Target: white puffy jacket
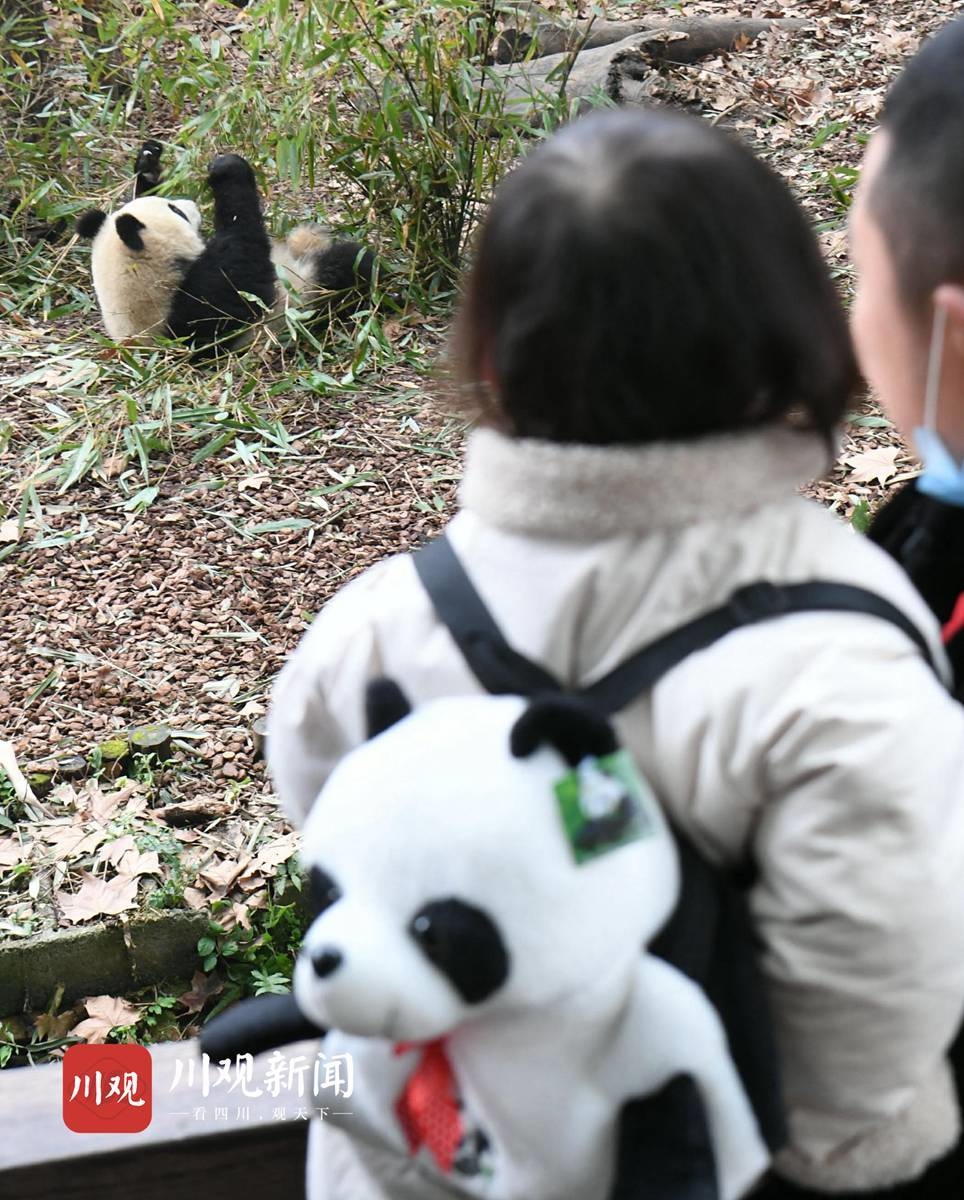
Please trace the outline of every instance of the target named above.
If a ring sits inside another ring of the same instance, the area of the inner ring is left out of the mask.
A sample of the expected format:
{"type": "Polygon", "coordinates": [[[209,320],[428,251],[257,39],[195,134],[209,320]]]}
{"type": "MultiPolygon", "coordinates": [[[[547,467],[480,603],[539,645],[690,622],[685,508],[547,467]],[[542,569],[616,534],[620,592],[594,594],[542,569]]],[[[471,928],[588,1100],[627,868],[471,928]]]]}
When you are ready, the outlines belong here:
{"type": "MultiPolygon", "coordinates": [[[[619,732],[675,820],[713,860],[736,863],[752,853],[761,874],[751,896],[777,1021],[792,1141],[778,1163],[783,1174],[822,1191],[877,1187],[911,1177],[951,1146],[959,1133],[957,1106],[944,1057],[964,1008],[964,717],[907,636],[888,622],[861,614],[809,613],[782,617],[738,631],[688,659],[618,717],[619,732]]],[[[511,644],[572,686],[599,678],[652,639],[725,600],[736,587],[757,581],[839,580],[869,587],[899,606],[925,632],[943,663],[938,630],[924,603],[886,555],[795,490],[826,468],[826,452],[814,436],[773,429],[628,449],[517,441],[486,430],[470,436],[459,511],[447,531],[467,571],[511,644]]],[[[413,702],[480,690],[422,589],[409,557],[384,560],[345,587],[324,609],[277,680],[269,722],[269,767],[285,809],[296,822],[303,817],[337,759],[364,738],[363,699],[365,680],[384,673],[399,681],[413,702]]]]}

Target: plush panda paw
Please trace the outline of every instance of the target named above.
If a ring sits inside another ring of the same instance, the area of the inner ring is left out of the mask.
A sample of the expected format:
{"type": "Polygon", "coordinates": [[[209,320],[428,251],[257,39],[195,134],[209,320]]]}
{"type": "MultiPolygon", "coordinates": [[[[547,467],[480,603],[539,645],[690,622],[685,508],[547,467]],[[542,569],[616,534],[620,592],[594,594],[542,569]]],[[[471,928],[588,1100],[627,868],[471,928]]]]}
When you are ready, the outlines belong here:
{"type": "Polygon", "coordinates": [[[209,185],[213,188],[221,184],[230,182],[255,184],[254,174],[248,162],[242,157],[236,154],[222,154],[213,159],[209,166],[207,178],[209,185]]]}

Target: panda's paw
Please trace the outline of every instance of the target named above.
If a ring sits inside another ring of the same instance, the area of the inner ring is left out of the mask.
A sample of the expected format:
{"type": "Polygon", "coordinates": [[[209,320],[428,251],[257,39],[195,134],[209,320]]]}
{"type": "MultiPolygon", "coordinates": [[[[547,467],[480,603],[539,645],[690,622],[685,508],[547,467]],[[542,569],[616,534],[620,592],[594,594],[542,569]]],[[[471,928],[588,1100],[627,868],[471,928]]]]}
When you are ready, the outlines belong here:
{"type": "Polygon", "coordinates": [[[250,166],[244,158],[236,154],[222,154],[213,159],[208,168],[208,184],[213,188],[221,184],[229,182],[247,183],[254,184],[254,175],[250,166]]]}
{"type": "Polygon", "coordinates": [[[163,145],[155,139],[147,139],[141,146],[137,154],[134,165],[135,174],[154,172],[159,179],[160,162],[163,151],[163,145]]]}

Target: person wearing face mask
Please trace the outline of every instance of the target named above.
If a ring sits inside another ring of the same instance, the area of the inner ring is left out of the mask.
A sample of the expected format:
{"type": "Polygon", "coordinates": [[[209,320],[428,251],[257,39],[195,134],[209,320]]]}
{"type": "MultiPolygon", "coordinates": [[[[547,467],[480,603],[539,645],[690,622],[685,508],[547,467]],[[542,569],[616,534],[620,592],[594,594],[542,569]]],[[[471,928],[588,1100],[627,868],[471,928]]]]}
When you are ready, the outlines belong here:
{"type": "Polygon", "coordinates": [[[851,327],[860,366],[901,434],[915,446],[924,470],[881,509],[871,527],[869,536],[900,562],[943,625],[945,645],[955,673],[957,695],[964,700],[964,18],[958,18],[933,37],[907,66],[888,94],[879,128],[869,145],[851,215],[851,244],[858,277],[851,327]]]}
{"type": "MultiPolygon", "coordinates": [[[[902,565],[943,626],[944,643],[954,671],[958,699],[964,700],[964,20],[962,16],[943,28],[912,59],[889,92],[878,129],[868,147],[850,218],[851,249],[858,277],[850,325],[860,368],[902,436],[917,449],[923,470],[881,508],[868,535],[902,565]]],[[[946,1200],[964,1194],[964,1143],[960,1142],[916,1178],[892,1189],[838,1193],[838,1200],[946,1200]]],[[[772,1179],[753,1200],[802,1200],[824,1194],[772,1179]]],[[[964,1036],[960,1033],[949,1054],[959,1097],[964,1097],[964,1036]]]]}

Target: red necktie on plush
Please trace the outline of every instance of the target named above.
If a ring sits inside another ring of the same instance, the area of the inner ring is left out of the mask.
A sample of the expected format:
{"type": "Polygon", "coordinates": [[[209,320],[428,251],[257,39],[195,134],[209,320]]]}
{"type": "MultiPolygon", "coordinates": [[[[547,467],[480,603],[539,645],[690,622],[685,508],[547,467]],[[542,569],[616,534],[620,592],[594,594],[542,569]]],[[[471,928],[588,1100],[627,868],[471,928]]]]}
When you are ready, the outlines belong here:
{"type": "MultiPolygon", "coordinates": [[[[444,1173],[450,1172],[463,1132],[454,1073],[444,1047],[444,1039],[437,1039],[421,1045],[422,1055],[396,1102],[395,1108],[413,1155],[423,1144],[427,1147],[444,1173]]],[[[417,1047],[411,1043],[400,1043],[395,1046],[395,1054],[401,1054],[417,1047]]]]}
{"type": "Polygon", "coordinates": [[[949,620],[945,624],[942,629],[943,641],[947,644],[957,634],[964,628],[964,592],[958,598],[949,620]]]}

